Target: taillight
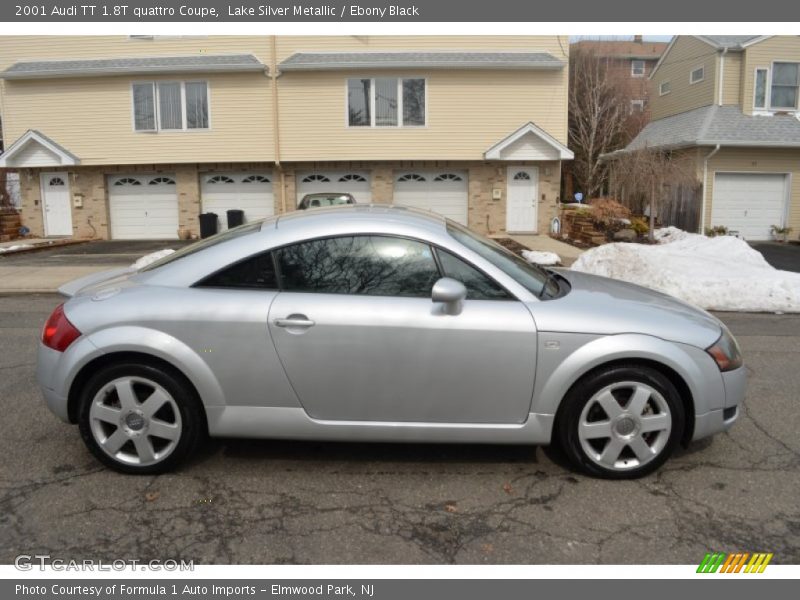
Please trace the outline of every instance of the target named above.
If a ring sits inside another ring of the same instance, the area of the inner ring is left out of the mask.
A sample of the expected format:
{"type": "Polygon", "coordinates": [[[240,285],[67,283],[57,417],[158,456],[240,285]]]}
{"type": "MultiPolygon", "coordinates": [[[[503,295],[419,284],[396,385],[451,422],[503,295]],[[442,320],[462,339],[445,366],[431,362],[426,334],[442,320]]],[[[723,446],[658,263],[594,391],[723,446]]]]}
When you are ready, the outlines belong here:
{"type": "Polygon", "coordinates": [[[42,334],[42,341],[46,346],[59,352],[63,352],[71,345],[74,340],[80,337],[81,333],[67,318],[64,312],[62,303],[52,313],[45,324],[42,334]]]}

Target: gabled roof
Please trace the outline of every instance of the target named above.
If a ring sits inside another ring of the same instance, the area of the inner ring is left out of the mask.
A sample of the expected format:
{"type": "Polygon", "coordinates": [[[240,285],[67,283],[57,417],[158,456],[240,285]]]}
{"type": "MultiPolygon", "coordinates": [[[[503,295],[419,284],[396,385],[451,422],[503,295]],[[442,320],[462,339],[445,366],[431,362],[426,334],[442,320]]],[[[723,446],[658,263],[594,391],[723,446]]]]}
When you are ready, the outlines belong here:
{"type": "Polygon", "coordinates": [[[14,163],[14,158],[20,155],[33,144],[37,144],[50,154],[54,158],[50,164],[38,164],[33,166],[47,166],[76,165],[80,163],[80,159],[60,145],[37,130],[28,130],[0,155],[0,167],[5,168],[12,168],[22,166],[14,163]]]}
{"type": "Polygon", "coordinates": [[[693,36],[719,49],[740,49],[772,36],[741,35],[705,36],[693,36]]]}
{"type": "Polygon", "coordinates": [[[202,55],[160,57],[141,57],[79,60],[26,61],[14,63],[0,74],[0,78],[8,80],[39,78],[59,78],[116,75],[162,74],[196,72],[221,72],[264,71],[268,68],[254,56],[249,54],[202,55]]]}
{"type": "Polygon", "coordinates": [[[529,122],[492,146],[484,153],[484,157],[488,160],[569,160],[574,159],[574,153],[561,143],[532,122],[529,122]],[[537,144],[529,144],[527,148],[523,145],[527,137],[537,144]],[[550,151],[550,156],[542,155],[542,149],[550,151]]]}
{"type": "Polygon", "coordinates": [[[756,116],[746,115],[735,105],[723,106],[711,105],[650,122],[625,149],[611,154],[622,153],[646,148],[661,149],[674,149],[698,146],[714,146],[718,144],[723,146],[766,147],[800,147],[800,120],[792,115],[756,116]]]}
{"type": "Polygon", "coordinates": [[[283,72],[383,68],[467,69],[562,69],[566,64],[548,53],[514,52],[339,52],[335,53],[295,53],[281,63],[278,68],[283,72]]]}
{"type": "Polygon", "coordinates": [[[673,37],[666,49],[652,71],[649,77],[651,80],[670,52],[675,43],[682,37],[693,37],[708,44],[718,51],[727,50],[740,51],[749,46],[769,38],[773,36],[755,36],[751,35],[735,36],[706,36],[702,35],[688,36],[682,36],[678,35],[673,37]]]}

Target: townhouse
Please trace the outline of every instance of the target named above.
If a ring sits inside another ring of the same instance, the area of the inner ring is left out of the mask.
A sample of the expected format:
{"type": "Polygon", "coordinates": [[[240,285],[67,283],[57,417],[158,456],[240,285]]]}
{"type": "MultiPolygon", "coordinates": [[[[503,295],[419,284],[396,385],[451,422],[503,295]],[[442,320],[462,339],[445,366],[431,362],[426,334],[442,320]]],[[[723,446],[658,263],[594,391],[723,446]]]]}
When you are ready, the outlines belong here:
{"type": "Polygon", "coordinates": [[[0,38],[0,103],[5,151],[0,157],[0,167],[19,174],[23,223],[34,235],[108,239],[173,239],[182,231],[197,235],[200,213],[216,212],[224,228],[226,209],[243,209],[247,221],[293,210],[305,194],[315,192],[351,192],[359,202],[390,203],[434,210],[487,235],[503,235],[507,232],[546,233],[557,212],[562,161],[573,157],[567,146],[568,39],[555,36],[99,36],[5,37],[0,38]]]}
{"type": "Polygon", "coordinates": [[[773,227],[791,227],[796,233],[800,227],[800,36],[689,36],[674,37],[650,76],[652,120],[622,153],[643,148],[650,148],[688,155],[694,162],[700,187],[699,200],[700,230],[721,225],[747,240],[771,239],[773,227]]]}

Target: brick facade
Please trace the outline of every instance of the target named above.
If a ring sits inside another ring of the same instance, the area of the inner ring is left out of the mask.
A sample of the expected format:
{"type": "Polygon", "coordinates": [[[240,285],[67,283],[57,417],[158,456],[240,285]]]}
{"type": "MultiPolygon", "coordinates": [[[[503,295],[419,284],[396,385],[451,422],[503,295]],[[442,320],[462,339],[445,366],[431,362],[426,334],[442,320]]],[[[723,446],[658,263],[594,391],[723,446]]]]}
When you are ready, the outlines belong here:
{"type": "MultiPolygon", "coordinates": [[[[370,171],[371,187],[373,203],[392,203],[395,172],[400,170],[421,169],[450,169],[466,171],[468,175],[468,226],[478,233],[495,236],[504,235],[506,231],[507,170],[509,166],[535,165],[539,168],[538,233],[548,233],[551,219],[557,215],[559,198],[560,165],[559,161],[507,163],[502,161],[480,162],[440,161],[304,163],[283,164],[279,167],[270,163],[225,164],[221,163],[173,165],[169,164],[103,167],[74,167],[58,170],[48,169],[43,172],[62,172],[68,174],[74,237],[88,239],[110,239],[107,176],[125,173],[169,174],[175,176],[179,216],[179,229],[187,229],[194,236],[199,235],[199,216],[201,208],[200,174],[205,172],[254,171],[272,173],[275,214],[292,211],[296,205],[296,172],[313,170],[339,170],[348,169],[370,171]],[[494,199],[494,190],[500,190],[500,198],[494,199]]],[[[41,202],[40,169],[22,169],[20,173],[22,204],[22,221],[36,237],[45,236],[41,202]]]]}

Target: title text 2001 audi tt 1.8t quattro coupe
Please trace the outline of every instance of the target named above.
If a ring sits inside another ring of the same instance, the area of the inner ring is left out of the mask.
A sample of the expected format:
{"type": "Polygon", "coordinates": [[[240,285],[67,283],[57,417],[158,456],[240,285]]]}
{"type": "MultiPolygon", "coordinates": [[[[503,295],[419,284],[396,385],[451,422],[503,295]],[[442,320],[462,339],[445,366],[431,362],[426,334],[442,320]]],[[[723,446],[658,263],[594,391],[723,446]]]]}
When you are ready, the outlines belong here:
{"type": "Polygon", "coordinates": [[[744,394],[745,372],[736,342],[724,326],[711,315],[665,295],[625,283],[565,270],[546,270],[533,266],[496,244],[432,213],[385,206],[355,206],[306,211],[248,224],[193,244],[141,270],[90,276],[61,288],[70,299],[55,310],[43,329],[37,376],[50,409],[63,419],[77,425],[89,449],[106,465],[131,474],[167,471],[192,452],[205,435],[352,441],[559,444],[575,466],[592,475],[614,478],[638,477],[659,467],[678,444],[725,430],[735,421],[744,394]]]}

